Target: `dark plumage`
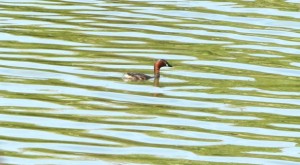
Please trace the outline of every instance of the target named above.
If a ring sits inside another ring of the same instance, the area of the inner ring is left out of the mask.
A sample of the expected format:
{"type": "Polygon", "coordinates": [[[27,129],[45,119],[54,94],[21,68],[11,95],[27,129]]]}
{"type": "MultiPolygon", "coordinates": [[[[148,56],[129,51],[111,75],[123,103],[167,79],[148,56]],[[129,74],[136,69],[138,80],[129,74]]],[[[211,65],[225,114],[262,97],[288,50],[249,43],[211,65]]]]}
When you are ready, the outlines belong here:
{"type": "Polygon", "coordinates": [[[147,80],[151,78],[152,78],[154,77],[145,74],[139,73],[129,72],[131,73],[128,73],[124,74],[123,79],[129,79],[135,81],[140,81],[147,80]]]}

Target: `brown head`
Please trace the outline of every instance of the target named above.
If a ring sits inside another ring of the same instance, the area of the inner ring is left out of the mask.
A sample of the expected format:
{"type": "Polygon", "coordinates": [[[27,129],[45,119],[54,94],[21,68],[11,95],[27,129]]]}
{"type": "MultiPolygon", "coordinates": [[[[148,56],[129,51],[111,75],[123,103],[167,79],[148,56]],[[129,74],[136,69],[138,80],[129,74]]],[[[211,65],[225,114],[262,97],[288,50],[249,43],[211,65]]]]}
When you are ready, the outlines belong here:
{"type": "Polygon", "coordinates": [[[154,75],[157,79],[160,75],[160,68],[163,67],[171,67],[173,66],[166,61],[167,60],[161,59],[157,61],[156,61],[154,65],[154,75]]]}

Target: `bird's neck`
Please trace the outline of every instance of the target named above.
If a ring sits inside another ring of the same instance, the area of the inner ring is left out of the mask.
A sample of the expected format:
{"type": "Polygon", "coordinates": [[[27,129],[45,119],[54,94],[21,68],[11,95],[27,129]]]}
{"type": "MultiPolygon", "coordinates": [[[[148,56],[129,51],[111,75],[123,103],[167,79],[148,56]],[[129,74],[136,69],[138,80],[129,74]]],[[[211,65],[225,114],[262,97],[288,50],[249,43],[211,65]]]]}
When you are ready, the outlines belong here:
{"type": "Polygon", "coordinates": [[[154,76],[155,78],[159,78],[160,76],[160,67],[156,65],[154,67],[154,76]]]}

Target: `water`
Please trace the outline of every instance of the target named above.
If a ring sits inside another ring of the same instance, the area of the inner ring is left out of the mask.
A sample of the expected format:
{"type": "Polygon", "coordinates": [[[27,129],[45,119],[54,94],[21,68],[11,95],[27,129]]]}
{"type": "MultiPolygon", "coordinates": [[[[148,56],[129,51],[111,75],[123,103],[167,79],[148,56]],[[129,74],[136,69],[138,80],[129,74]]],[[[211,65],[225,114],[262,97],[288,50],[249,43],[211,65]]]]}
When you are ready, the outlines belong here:
{"type": "Polygon", "coordinates": [[[300,122],[300,67],[300,23],[299,18],[300,4],[297,0],[275,1],[218,1],[170,0],[88,1],[66,0],[56,1],[36,0],[16,1],[0,0],[0,89],[1,93],[0,104],[0,136],[1,162],[8,164],[122,164],[130,165],[147,164],[300,164],[300,122]],[[152,80],[144,82],[126,82],[121,79],[123,73],[132,71],[152,74],[154,59],[166,58],[174,67],[162,69],[159,85],[152,80]]]}

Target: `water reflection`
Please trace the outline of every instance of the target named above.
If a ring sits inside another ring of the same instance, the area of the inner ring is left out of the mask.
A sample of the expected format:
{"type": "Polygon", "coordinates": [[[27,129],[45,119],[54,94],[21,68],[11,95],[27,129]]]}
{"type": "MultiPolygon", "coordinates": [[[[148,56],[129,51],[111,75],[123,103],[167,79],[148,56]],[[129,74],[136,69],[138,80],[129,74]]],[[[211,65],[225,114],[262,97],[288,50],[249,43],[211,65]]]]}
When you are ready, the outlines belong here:
{"type": "Polygon", "coordinates": [[[292,0],[274,2],[250,1],[187,1],[161,0],[99,1],[95,0],[81,1],[77,0],[49,1],[26,1],[22,0],[12,1],[2,0],[0,15],[1,36],[0,41],[0,110],[0,135],[1,162],[9,164],[105,164],[172,164],[201,164],[205,163],[220,164],[236,163],[241,164],[299,164],[300,159],[299,150],[300,125],[298,119],[300,115],[299,69],[300,65],[298,57],[299,51],[299,4],[292,0]],[[126,71],[151,74],[154,68],[148,64],[155,59],[167,59],[174,62],[174,68],[162,70],[161,77],[141,82],[124,82],[121,78],[126,71]]]}
{"type": "Polygon", "coordinates": [[[154,81],[154,86],[159,87],[159,83],[160,79],[159,77],[157,78],[155,78],[154,81]]]}

